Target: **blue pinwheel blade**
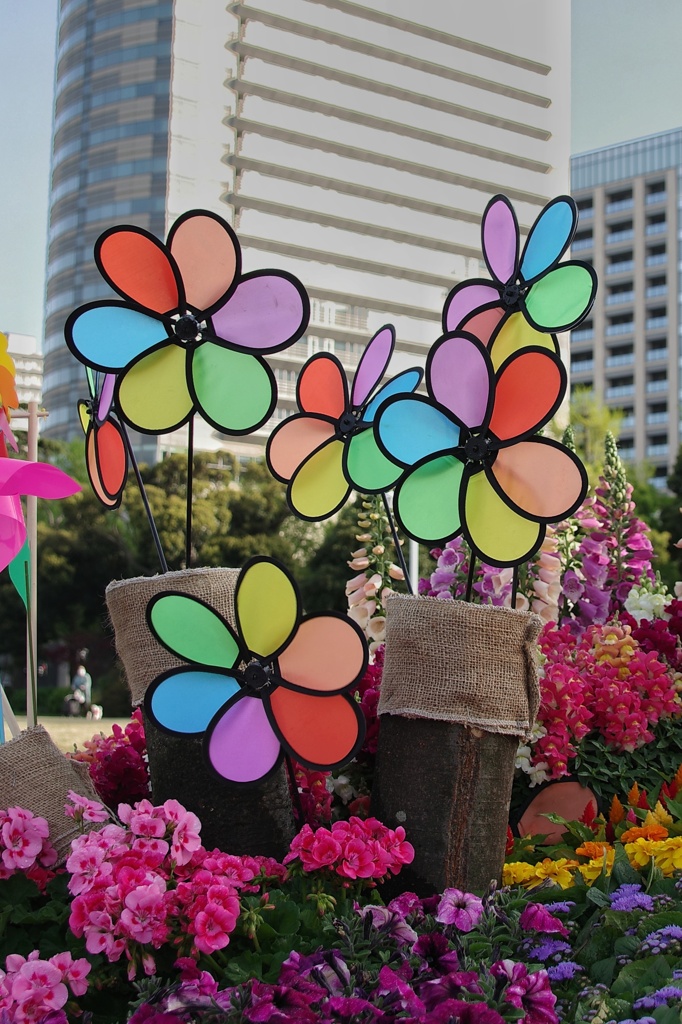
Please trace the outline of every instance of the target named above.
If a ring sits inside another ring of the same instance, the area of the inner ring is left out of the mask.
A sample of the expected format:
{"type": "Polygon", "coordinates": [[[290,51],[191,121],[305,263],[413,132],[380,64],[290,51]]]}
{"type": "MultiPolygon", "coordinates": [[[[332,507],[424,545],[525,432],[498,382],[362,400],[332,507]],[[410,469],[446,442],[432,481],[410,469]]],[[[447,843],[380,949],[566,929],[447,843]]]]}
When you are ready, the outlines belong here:
{"type": "Polygon", "coordinates": [[[575,227],[577,216],[575,204],[567,197],[560,197],[546,206],[531,229],[521,258],[520,271],[523,281],[531,281],[550,267],[559,259],[567,247],[575,227]]]}
{"type": "Polygon", "coordinates": [[[399,374],[383,386],[365,407],[361,418],[363,423],[372,423],[380,405],[390,397],[400,394],[408,394],[414,392],[419,385],[423,374],[419,368],[411,368],[399,374]]]}
{"type": "Polygon", "coordinates": [[[459,445],[460,429],[454,421],[426,400],[419,397],[411,396],[389,400],[382,410],[377,423],[377,429],[380,443],[388,456],[404,466],[412,465],[430,455],[440,452],[448,452],[459,445]]]}
{"type": "Polygon", "coordinates": [[[160,677],[151,684],[145,698],[145,706],[152,719],[162,728],[171,732],[186,735],[203,733],[218,710],[241,689],[233,677],[222,673],[189,669],[175,671],[160,677]]]}
{"type": "Polygon", "coordinates": [[[80,313],[77,309],[68,320],[65,330],[67,344],[79,360],[93,367],[108,371],[121,370],[135,359],[168,337],[162,321],[123,304],[113,302],[87,307],[80,313]]]}

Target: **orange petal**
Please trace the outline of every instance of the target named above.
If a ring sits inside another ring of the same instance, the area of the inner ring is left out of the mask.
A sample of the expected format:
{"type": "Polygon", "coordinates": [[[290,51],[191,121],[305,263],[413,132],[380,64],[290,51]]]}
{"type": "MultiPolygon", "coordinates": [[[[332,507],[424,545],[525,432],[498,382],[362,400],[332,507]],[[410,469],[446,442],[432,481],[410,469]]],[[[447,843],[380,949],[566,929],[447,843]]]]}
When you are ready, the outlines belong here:
{"type": "Polygon", "coordinates": [[[279,668],[283,677],[293,684],[317,691],[335,691],[352,684],[364,670],[366,659],[366,648],[361,637],[345,616],[327,615],[312,616],[303,621],[292,640],[279,657],[279,668]]]}
{"type": "Polygon", "coordinates": [[[335,425],[326,420],[306,415],[295,415],[276,428],[271,435],[267,447],[267,456],[269,468],[274,475],[283,481],[288,481],[306,458],[314,451],[335,434],[335,425]]]}
{"type": "Polygon", "coordinates": [[[489,426],[490,430],[501,440],[508,440],[536,430],[549,420],[556,410],[565,390],[565,374],[558,359],[544,352],[525,351],[512,358],[497,378],[493,411],[489,426]]]}
{"type": "Polygon", "coordinates": [[[171,312],[177,309],[179,304],[179,292],[174,270],[163,245],[155,238],[140,229],[114,228],[99,238],[95,248],[95,256],[103,275],[117,292],[147,309],[159,313],[171,312]]]}
{"type": "Polygon", "coordinates": [[[228,225],[218,217],[204,212],[191,214],[175,223],[169,235],[169,248],[179,267],[184,284],[186,301],[191,306],[202,311],[209,309],[219,302],[229,289],[239,268],[240,259],[237,240],[228,225]]]}
{"type": "Polygon", "coordinates": [[[107,419],[101,426],[94,429],[96,450],[100,477],[104,491],[111,499],[117,499],[125,483],[127,468],[127,453],[124,441],[119,427],[107,419]]]}
{"type": "Polygon", "coordinates": [[[473,334],[483,344],[488,346],[492,335],[505,315],[504,309],[500,307],[494,307],[489,309],[474,313],[458,327],[458,331],[463,331],[473,334]]]}
{"type": "Polygon", "coordinates": [[[89,478],[93,491],[100,502],[108,508],[115,508],[119,503],[119,497],[111,497],[105,490],[102,484],[97,457],[95,433],[95,429],[91,425],[86,436],[86,466],[89,478]]]}
{"type": "Polygon", "coordinates": [[[531,439],[500,450],[492,467],[492,472],[503,491],[519,510],[539,519],[555,521],[565,518],[583,499],[586,486],[586,477],[579,464],[564,447],[548,439],[531,439]]]}
{"type": "Polygon", "coordinates": [[[301,410],[305,412],[322,414],[337,419],[344,413],[348,402],[348,389],[345,375],[336,359],[326,354],[321,354],[311,358],[305,366],[299,378],[298,387],[298,399],[301,410]]]}
{"type": "Polygon", "coordinates": [[[335,695],[323,697],[301,693],[279,686],[269,698],[275,720],[283,740],[298,760],[311,766],[331,767],[345,763],[353,755],[360,736],[360,711],[352,700],[344,695],[335,695]]]}

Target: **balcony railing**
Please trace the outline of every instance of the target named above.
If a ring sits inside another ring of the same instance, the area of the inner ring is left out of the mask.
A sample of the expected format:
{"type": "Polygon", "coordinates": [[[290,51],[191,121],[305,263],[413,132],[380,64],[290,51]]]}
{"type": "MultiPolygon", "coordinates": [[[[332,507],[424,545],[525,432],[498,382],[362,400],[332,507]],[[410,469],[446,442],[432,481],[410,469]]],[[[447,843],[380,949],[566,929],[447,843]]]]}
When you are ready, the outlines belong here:
{"type": "Polygon", "coordinates": [[[667,360],[669,352],[668,348],[663,348],[651,349],[646,352],[646,361],[648,362],[664,360],[667,360]]]}
{"type": "Polygon", "coordinates": [[[645,201],[646,205],[651,205],[655,203],[665,202],[667,199],[667,193],[665,190],[658,192],[653,192],[646,195],[645,201]]]}
{"type": "Polygon", "coordinates": [[[594,360],[582,360],[582,361],[571,362],[570,368],[573,375],[584,373],[592,372],[594,368],[594,360]]]}
{"type": "Polygon", "coordinates": [[[650,266],[659,265],[666,263],[668,258],[666,253],[661,253],[652,255],[646,257],[645,262],[646,266],[650,266]]]}
{"type": "Polygon", "coordinates": [[[668,291],[668,287],[666,283],[665,285],[661,285],[653,286],[648,287],[645,292],[646,298],[654,298],[660,296],[666,295],[668,291]]]}
{"type": "Polygon", "coordinates": [[[629,272],[634,269],[634,260],[626,260],[610,263],[606,268],[606,275],[629,272]]]}
{"type": "Polygon", "coordinates": [[[623,461],[634,461],[635,457],[635,450],[634,446],[625,446],[618,449],[618,453],[623,461]]]}
{"type": "Polygon", "coordinates": [[[632,364],[634,360],[634,352],[626,353],[606,357],[605,364],[607,368],[628,365],[632,364]]]}
{"type": "Polygon", "coordinates": [[[634,321],[628,321],[622,323],[612,324],[606,327],[605,332],[606,336],[613,336],[632,333],[634,330],[634,321]]]}
{"type": "Polygon", "coordinates": [[[580,342],[592,339],[594,336],[594,328],[583,328],[571,332],[571,342],[580,342]]]}
{"type": "Polygon", "coordinates": [[[634,301],[634,290],[626,291],[614,293],[607,295],[605,302],[608,305],[627,303],[634,301]]]}
{"type": "Polygon", "coordinates": [[[646,454],[648,458],[666,457],[669,452],[669,446],[666,442],[665,444],[660,444],[648,445],[646,449],[646,454]]]}
{"type": "Polygon", "coordinates": [[[668,323],[668,319],[667,316],[660,316],[656,317],[651,317],[646,320],[646,326],[647,330],[652,329],[667,327],[668,323]]]}
{"type": "Polygon", "coordinates": [[[635,389],[634,384],[630,384],[626,385],[620,385],[608,388],[606,390],[605,394],[607,399],[619,398],[624,397],[629,397],[634,395],[635,389]]]}
{"type": "Polygon", "coordinates": [[[667,391],[669,386],[667,379],[665,380],[661,380],[651,381],[647,383],[646,388],[646,393],[654,393],[667,391]]]}
{"type": "Polygon", "coordinates": [[[631,196],[631,198],[613,201],[606,204],[605,211],[608,214],[617,212],[621,210],[630,209],[634,207],[634,200],[631,196]]]}
{"type": "Polygon", "coordinates": [[[588,219],[593,217],[594,213],[594,207],[587,207],[583,208],[579,208],[578,212],[579,216],[579,221],[584,219],[588,219]]]}
{"type": "Polygon", "coordinates": [[[633,415],[629,415],[622,418],[620,422],[620,427],[621,431],[625,431],[632,430],[635,425],[635,418],[633,415]]]}
{"type": "Polygon", "coordinates": [[[646,424],[649,425],[667,424],[669,415],[668,412],[659,412],[657,413],[651,413],[646,415],[646,424]]]}
{"type": "Polygon", "coordinates": [[[573,251],[588,249],[592,248],[594,243],[591,235],[589,238],[585,238],[579,239],[574,240],[571,247],[573,251]]]}
{"type": "Polygon", "coordinates": [[[667,231],[667,224],[664,220],[664,222],[659,222],[652,224],[647,225],[645,229],[645,234],[649,236],[661,233],[667,231]]]}

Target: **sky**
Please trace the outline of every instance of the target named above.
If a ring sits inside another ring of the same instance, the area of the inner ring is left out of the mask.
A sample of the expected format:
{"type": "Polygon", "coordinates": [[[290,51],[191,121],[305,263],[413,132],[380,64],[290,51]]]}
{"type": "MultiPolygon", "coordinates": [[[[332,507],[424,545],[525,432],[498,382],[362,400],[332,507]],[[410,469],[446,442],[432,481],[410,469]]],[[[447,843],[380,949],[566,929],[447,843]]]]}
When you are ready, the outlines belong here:
{"type": "MultiPolygon", "coordinates": [[[[58,0],[0,0],[0,329],[42,337],[54,61],[58,0]]],[[[682,63],[678,55],[682,38],[682,0],[572,0],[572,128],[573,152],[579,152],[682,125],[682,63]]],[[[500,13],[508,12],[508,0],[487,0],[500,6],[500,13]]],[[[546,0],[564,5],[571,0],[546,0]]]]}

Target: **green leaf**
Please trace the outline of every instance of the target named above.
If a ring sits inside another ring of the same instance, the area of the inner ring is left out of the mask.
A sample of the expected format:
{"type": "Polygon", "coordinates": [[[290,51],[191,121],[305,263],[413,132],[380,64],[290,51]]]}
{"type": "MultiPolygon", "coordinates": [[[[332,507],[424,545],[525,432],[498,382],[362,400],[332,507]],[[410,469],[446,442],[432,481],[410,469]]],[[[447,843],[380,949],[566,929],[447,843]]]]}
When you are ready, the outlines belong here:
{"type": "Polygon", "coordinates": [[[621,843],[615,843],[615,854],[612,872],[612,877],[615,887],[625,884],[641,883],[641,875],[631,865],[624,848],[621,843]]]}
{"type": "Polygon", "coordinates": [[[616,956],[612,956],[595,962],[590,969],[590,977],[596,983],[603,984],[607,986],[611,985],[617,962],[616,956]]]}
{"type": "Polygon", "coordinates": [[[634,998],[639,995],[645,990],[660,988],[672,979],[672,969],[663,956],[654,956],[640,960],[625,966],[613,983],[611,991],[615,995],[630,995],[634,998]]]}
{"type": "Polygon", "coordinates": [[[608,895],[602,891],[593,887],[587,892],[587,900],[601,907],[606,907],[610,906],[610,901],[608,895]]]}

